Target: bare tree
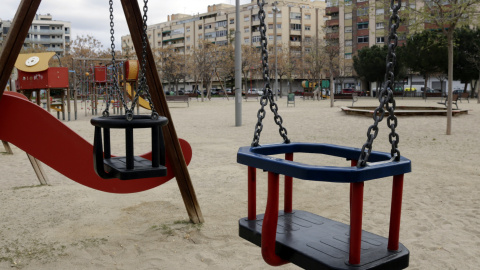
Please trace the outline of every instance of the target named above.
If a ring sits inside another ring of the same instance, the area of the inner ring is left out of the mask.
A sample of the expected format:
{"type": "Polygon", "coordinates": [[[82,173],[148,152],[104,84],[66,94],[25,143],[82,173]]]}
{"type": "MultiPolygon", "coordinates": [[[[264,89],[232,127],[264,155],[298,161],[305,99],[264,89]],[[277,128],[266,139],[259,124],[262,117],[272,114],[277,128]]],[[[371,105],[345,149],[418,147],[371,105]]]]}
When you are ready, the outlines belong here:
{"type": "Polygon", "coordinates": [[[409,9],[407,16],[412,25],[417,24],[417,25],[425,23],[425,28],[430,29],[438,29],[447,37],[448,49],[448,92],[447,123],[446,134],[451,136],[452,124],[452,97],[453,67],[454,31],[459,26],[473,24],[478,25],[478,11],[480,7],[480,0],[429,0],[427,1],[423,1],[423,6],[409,9]]]}

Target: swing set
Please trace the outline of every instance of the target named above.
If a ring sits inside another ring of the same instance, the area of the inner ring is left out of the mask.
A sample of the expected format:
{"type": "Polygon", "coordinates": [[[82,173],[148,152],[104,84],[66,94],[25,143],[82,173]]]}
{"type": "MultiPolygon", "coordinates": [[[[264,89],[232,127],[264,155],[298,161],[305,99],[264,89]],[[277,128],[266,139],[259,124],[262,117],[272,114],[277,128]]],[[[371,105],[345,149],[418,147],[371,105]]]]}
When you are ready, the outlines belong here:
{"type": "MultiPolygon", "coordinates": [[[[137,93],[143,90],[150,99],[152,116],[133,115],[134,102],[129,110],[123,100],[126,116],[109,116],[108,105],[102,117],[93,118],[91,122],[95,127],[95,137],[93,146],[37,105],[30,102],[20,94],[4,91],[18,55],[22,47],[32,21],[42,0],[21,0],[0,56],[0,114],[0,140],[11,142],[23,150],[69,178],[88,187],[107,192],[118,193],[129,193],[143,191],[160,185],[175,177],[189,217],[193,223],[205,222],[197,200],[187,167],[192,155],[190,144],[178,138],[163,92],[163,88],[158,75],[150,46],[146,40],[147,0],[145,0],[144,15],[142,15],[137,1],[121,0],[122,5],[138,58],[142,60],[142,86],[137,93]],[[152,152],[137,156],[133,152],[133,131],[137,128],[152,128],[152,152]],[[126,157],[113,157],[110,152],[109,132],[111,128],[124,129],[126,136],[126,157]],[[59,143],[62,147],[53,152],[48,147],[59,143]],[[28,135],[35,130],[36,140],[31,140],[28,135]],[[124,181],[128,179],[136,179],[131,181],[124,181]],[[36,141],[43,141],[41,145],[36,141]],[[101,132],[103,129],[103,141],[101,132]]],[[[111,14],[111,31],[113,28],[113,15],[111,14]]],[[[113,66],[115,67],[114,51],[112,53],[113,66]]],[[[118,87],[117,81],[112,87],[118,87]]],[[[112,31],[112,45],[114,40],[112,31]]]]}

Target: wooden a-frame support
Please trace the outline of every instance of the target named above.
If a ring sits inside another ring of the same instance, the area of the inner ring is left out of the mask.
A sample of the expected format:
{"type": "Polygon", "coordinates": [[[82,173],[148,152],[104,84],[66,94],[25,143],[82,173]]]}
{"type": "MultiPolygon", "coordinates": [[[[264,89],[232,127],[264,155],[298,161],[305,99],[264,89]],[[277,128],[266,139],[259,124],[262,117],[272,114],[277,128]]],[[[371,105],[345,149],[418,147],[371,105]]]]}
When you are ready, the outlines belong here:
{"type": "MultiPolygon", "coordinates": [[[[203,216],[199,205],[196,196],[187,167],[178,139],[163,91],[163,87],[157,72],[152,51],[147,41],[147,58],[146,75],[152,101],[159,115],[165,116],[169,120],[169,124],[164,128],[164,136],[166,148],[166,152],[172,162],[174,173],[188,214],[190,219],[193,223],[200,223],[204,222],[203,216]]],[[[1,99],[9,77],[13,69],[15,62],[22,47],[30,26],[36,13],[41,0],[22,0],[13,21],[0,56],[0,99],[1,99]]],[[[121,0],[127,23],[130,31],[137,55],[138,59],[142,59],[142,38],[143,26],[142,15],[137,1],[133,0],[121,0]]]]}

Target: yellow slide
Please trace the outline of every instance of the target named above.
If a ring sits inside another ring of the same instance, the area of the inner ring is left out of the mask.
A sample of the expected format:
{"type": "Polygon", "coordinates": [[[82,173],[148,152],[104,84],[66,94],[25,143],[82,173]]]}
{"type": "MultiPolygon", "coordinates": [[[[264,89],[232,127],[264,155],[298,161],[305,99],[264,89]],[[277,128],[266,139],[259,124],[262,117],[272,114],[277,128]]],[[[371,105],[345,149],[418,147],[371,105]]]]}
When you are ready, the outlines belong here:
{"type": "MultiPolygon", "coordinates": [[[[139,96],[138,102],[139,100],[139,105],[144,108],[148,110],[152,110],[151,109],[150,105],[148,101],[140,97],[139,96]]],[[[126,90],[128,95],[132,100],[134,95],[134,94],[130,83],[127,83],[126,86],[126,90]]]]}

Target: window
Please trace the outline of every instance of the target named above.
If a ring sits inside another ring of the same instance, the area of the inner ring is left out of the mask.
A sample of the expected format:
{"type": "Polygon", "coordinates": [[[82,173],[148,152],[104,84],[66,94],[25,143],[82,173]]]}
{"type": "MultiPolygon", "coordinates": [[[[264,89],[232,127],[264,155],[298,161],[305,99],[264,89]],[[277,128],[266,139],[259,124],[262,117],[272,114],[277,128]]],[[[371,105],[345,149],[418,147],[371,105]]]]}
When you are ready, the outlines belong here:
{"type": "Polygon", "coordinates": [[[190,46],[189,45],[185,47],[187,48],[185,49],[190,50],[190,46]]]}
{"type": "Polygon", "coordinates": [[[347,59],[352,59],[352,54],[350,53],[347,54],[346,53],[344,58],[347,59]]]}
{"type": "Polygon", "coordinates": [[[358,23],[357,25],[357,29],[359,30],[364,29],[368,29],[368,23],[358,23]]]}
{"type": "Polygon", "coordinates": [[[245,38],[244,41],[245,44],[250,44],[250,39],[249,38],[245,38]]]}
{"type": "Polygon", "coordinates": [[[305,20],[311,20],[311,15],[310,14],[306,14],[305,16],[305,20]]]}
{"type": "Polygon", "coordinates": [[[384,29],[384,23],[382,22],[378,23],[376,23],[376,29],[384,29]]]}
{"type": "Polygon", "coordinates": [[[369,41],[369,36],[358,36],[357,39],[357,43],[368,43],[369,41]]]}
{"type": "Polygon", "coordinates": [[[190,36],[187,36],[186,39],[186,41],[190,41],[190,36]]]}
{"type": "Polygon", "coordinates": [[[351,12],[349,13],[345,13],[345,20],[352,19],[352,13],[351,12]]]}
{"type": "Polygon", "coordinates": [[[358,8],[357,11],[357,16],[367,16],[368,14],[368,7],[364,7],[362,8],[358,8]]]}
{"type": "Polygon", "coordinates": [[[273,35],[269,35],[268,38],[268,40],[273,40],[274,39],[273,35]]]}
{"type": "Polygon", "coordinates": [[[259,19],[258,15],[252,15],[252,21],[259,21],[259,19]]]}
{"type": "Polygon", "coordinates": [[[250,29],[248,28],[244,28],[244,32],[247,33],[249,33],[250,29]]]}
{"type": "Polygon", "coordinates": [[[252,38],[252,42],[255,43],[256,42],[260,42],[261,38],[260,36],[253,36],[252,38]]]}
{"type": "Polygon", "coordinates": [[[212,27],[212,26],[210,23],[209,25],[205,25],[205,29],[211,29],[212,27]]]}
{"type": "Polygon", "coordinates": [[[216,37],[220,37],[227,36],[227,30],[218,30],[220,31],[216,31],[216,37]]]}
{"type": "Polygon", "coordinates": [[[248,16],[243,18],[245,19],[244,20],[245,22],[250,21],[250,17],[248,16]]]}
{"type": "Polygon", "coordinates": [[[385,38],[383,37],[376,37],[376,43],[384,43],[385,42],[385,38]]]}
{"type": "Polygon", "coordinates": [[[268,13],[268,18],[273,18],[273,13],[268,13]]]}
{"type": "Polygon", "coordinates": [[[281,29],[281,24],[277,24],[277,29],[281,29]]]}
{"type": "Polygon", "coordinates": [[[311,48],[305,48],[305,52],[308,52],[306,53],[311,52],[311,48]]]}
{"type": "Polygon", "coordinates": [[[217,28],[220,27],[226,27],[227,25],[227,21],[226,20],[224,21],[220,21],[216,22],[216,26],[217,28]]]}
{"type": "Polygon", "coordinates": [[[352,40],[345,40],[345,46],[352,46],[353,42],[352,40]]]}
{"type": "Polygon", "coordinates": [[[185,28],[187,29],[187,32],[190,32],[190,27],[185,28]]]}
{"type": "Polygon", "coordinates": [[[312,42],[311,37],[305,37],[304,41],[307,42],[311,42],[311,40],[312,42]]]}
{"type": "Polygon", "coordinates": [[[201,34],[199,34],[199,39],[202,39],[203,37],[203,35],[201,34]]]}
{"type": "Polygon", "coordinates": [[[349,6],[352,5],[352,0],[345,0],[344,2],[345,6],[349,6]]]}
{"type": "Polygon", "coordinates": [[[377,9],[376,11],[376,15],[383,15],[384,13],[384,9],[383,8],[381,9],[377,9]]]}
{"type": "Polygon", "coordinates": [[[209,33],[205,33],[205,39],[214,38],[216,37],[216,33],[215,32],[211,32],[209,33]]]}
{"type": "Polygon", "coordinates": [[[345,33],[351,33],[352,31],[352,26],[346,26],[345,29],[345,33]]]}
{"type": "Polygon", "coordinates": [[[273,24],[269,24],[268,27],[268,29],[273,29],[273,24]]]}
{"type": "Polygon", "coordinates": [[[234,19],[230,19],[230,24],[234,24],[234,19]]]}
{"type": "Polygon", "coordinates": [[[294,30],[301,30],[301,24],[291,24],[291,28],[289,29],[294,30]]]}
{"type": "Polygon", "coordinates": [[[367,0],[357,0],[357,3],[369,1],[367,0]]]}
{"type": "Polygon", "coordinates": [[[49,26],[40,26],[40,30],[49,30],[49,26]]]}
{"type": "Polygon", "coordinates": [[[293,12],[291,12],[290,15],[290,19],[301,19],[301,13],[293,12]]]}
{"type": "Polygon", "coordinates": [[[277,41],[281,41],[282,40],[282,36],[281,35],[277,35],[277,39],[276,37],[277,41]]]}
{"type": "Polygon", "coordinates": [[[204,27],[201,25],[200,24],[198,29],[202,29],[204,27]]]}
{"type": "Polygon", "coordinates": [[[311,30],[311,26],[306,25],[305,28],[306,32],[307,31],[311,30]]]}

